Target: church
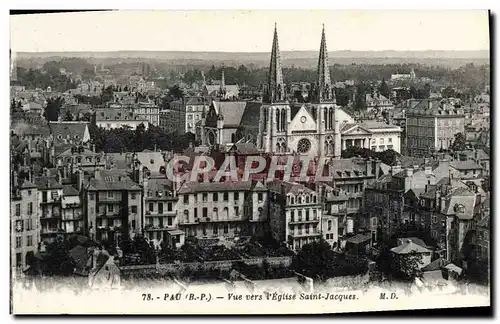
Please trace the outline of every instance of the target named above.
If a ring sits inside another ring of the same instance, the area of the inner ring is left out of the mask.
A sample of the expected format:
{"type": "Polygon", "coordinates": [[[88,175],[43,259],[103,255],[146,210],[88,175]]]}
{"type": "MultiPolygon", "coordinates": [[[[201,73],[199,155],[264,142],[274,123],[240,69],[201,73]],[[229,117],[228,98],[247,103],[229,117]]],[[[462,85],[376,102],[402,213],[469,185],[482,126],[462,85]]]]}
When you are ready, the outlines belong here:
{"type": "Polygon", "coordinates": [[[351,146],[386,148],[387,147],[378,145],[379,141],[396,144],[390,147],[399,152],[399,141],[401,130],[398,126],[378,125],[357,125],[354,119],[345,112],[336,104],[334,88],[331,83],[324,25],[322,31],[317,70],[317,81],[311,85],[309,93],[310,103],[288,102],[287,87],[284,81],[279,47],[277,27],[275,26],[267,84],[264,87],[262,102],[248,101],[213,101],[199,123],[198,135],[203,145],[220,146],[241,141],[254,143],[258,149],[264,153],[283,154],[294,154],[340,158],[342,149],[351,146]],[[373,138],[375,133],[377,138],[373,138]]]}

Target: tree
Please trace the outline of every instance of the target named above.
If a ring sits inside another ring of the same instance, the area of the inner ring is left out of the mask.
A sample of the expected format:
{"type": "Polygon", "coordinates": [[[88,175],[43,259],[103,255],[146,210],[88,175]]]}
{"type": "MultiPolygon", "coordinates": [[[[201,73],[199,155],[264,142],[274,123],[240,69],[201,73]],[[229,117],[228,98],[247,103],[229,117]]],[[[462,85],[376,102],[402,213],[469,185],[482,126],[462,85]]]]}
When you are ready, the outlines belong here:
{"type": "Polygon", "coordinates": [[[390,90],[388,86],[385,81],[385,78],[383,78],[378,90],[379,90],[380,94],[386,97],[387,98],[389,98],[390,94],[390,90]]]}
{"type": "Polygon", "coordinates": [[[62,237],[59,237],[51,243],[46,246],[47,256],[45,259],[45,269],[49,275],[60,275],[64,276],[72,274],[74,268],[74,264],[69,255],[68,250],[66,243],[62,237]]]}
{"type": "Polygon", "coordinates": [[[457,133],[456,135],[455,133],[455,138],[452,144],[451,149],[454,151],[464,151],[466,148],[467,147],[466,142],[466,137],[464,133],[457,133]]]}
{"type": "Polygon", "coordinates": [[[407,254],[393,254],[392,261],[392,269],[395,275],[400,277],[401,279],[405,279],[411,281],[415,279],[420,273],[420,266],[423,264],[422,259],[422,254],[413,251],[407,254]]]}
{"type": "Polygon", "coordinates": [[[180,99],[184,97],[184,93],[182,89],[178,86],[180,85],[175,85],[169,89],[169,93],[176,99],[180,99]]]}
{"type": "Polygon", "coordinates": [[[325,240],[321,239],[320,241],[314,242],[303,246],[294,259],[294,267],[296,271],[308,277],[312,277],[314,279],[318,279],[322,281],[333,275],[332,271],[336,268],[334,251],[332,251],[330,245],[325,240]]]}
{"type": "Polygon", "coordinates": [[[47,121],[58,121],[60,113],[60,109],[64,101],[65,100],[61,97],[56,97],[58,98],[48,98],[47,100],[47,104],[45,108],[44,115],[47,121]]]}
{"type": "Polygon", "coordinates": [[[443,90],[441,94],[442,94],[443,98],[452,98],[456,96],[455,90],[450,86],[448,86],[443,90]]]}

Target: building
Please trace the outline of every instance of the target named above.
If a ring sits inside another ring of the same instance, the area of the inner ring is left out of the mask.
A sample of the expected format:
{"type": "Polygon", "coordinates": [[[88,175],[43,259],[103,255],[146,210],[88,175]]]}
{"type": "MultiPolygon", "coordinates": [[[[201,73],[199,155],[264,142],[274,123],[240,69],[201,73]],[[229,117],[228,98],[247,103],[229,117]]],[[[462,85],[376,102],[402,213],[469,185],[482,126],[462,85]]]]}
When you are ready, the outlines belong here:
{"type": "Polygon", "coordinates": [[[99,170],[94,172],[90,179],[84,179],[83,171],[79,170],[77,183],[79,187],[78,189],[83,188],[83,210],[86,217],[86,233],[91,239],[99,241],[108,241],[115,244],[121,238],[129,237],[133,238],[137,234],[141,233],[143,226],[143,215],[142,210],[143,204],[142,189],[139,183],[142,183],[143,174],[137,170],[133,171],[134,181],[126,172],[119,170],[99,170]]]}
{"type": "Polygon", "coordinates": [[[322,229],[323,238],[331,245],[332,249],[342,248],[345,243],[345,239],[346,235],[352,233],[354,230],[352,223],[347,221],[347,202],[349,199],[346,193],[337,188],[334,188],[325,184],[319,184],[318,188],[322,194],[324,201],[324,207],[321,227],[322,229]]]}
{"type": "Polygon", "coordinates": [[[410,239],[398,246],[391,249],[391,251],[393,254],[403,258],[408,257],[413,253],[415,253],[421,256],[421,261],[418,266],[419,270],[425,267],[431,263],[432,251],[420,245],[415,243],[410,239]]]}
{"type": "MultiPolygon", "coordinates": [[[[168,240],[167,235],[171,236],[174,230],[178,229],[177,208],[177,192],[175,191],[171,182],[165,178],[149,178],[145,177],[143,181],[144,198],[145,202],[144,229],[145,237],[152,242],[154,242],[155,246],[160,246],[162,242],[168,240]]],[[[184,244],[184,232],[179,232],[174,239],[170,239],[169,245],[184,244]]]]}
{"type": "Polygon", "coordinates": [[[365,103],[367,112],[373,112],[380,113],[394,109],[394,106],[392,102],[386,97],[378,92],[373,92],[375,93],[367,93],[365,96],[365,103]]]}
{"type": "Polygon", "coordinates": [[[27,179],[18,179],[16,171],[12,173],[10,212],[11,226],[10,232],[11,234],[11,267],[22,270],[28,265],[38,250],[38,244],[40,241],[40,226],[39,222],[40,218],[39,211],[38,193],[37,186],[27,179]]]}
{"type": "Polygon", "coordinates": [[[322,236],[322,224],[323,204],[317,192],[298,183],[276,180],[267,183],[269,190],[269,218],[270,228],[273,238],[278,242],[285,242],[288,247],[292,250],[298,251],[305,245],[319,240],[322,236]]]}
{"type": "Polygon", "coordinates": [[[64,144],[87,144],[90,140],[90,134],[88,126],[88,122],[76,121],[62,121],[54,122],[52,120],[49,124],[50,133],[52,136],[53,142],[55,145],[64,144]]]}
{"type": "Polygon", "coordinates": [[[465,115],[463,109],[459,106],[455,106],[449,103],[445,100],[440,101],[434,100],[423,100],[413,108],[406,111],[406,141],[408,154],[414,156],[424,156],[441,149],[445,150],[450,148],[454,140],[457,133],[464,133],[465,121],[465,115]]]}
{"type": "Polygon", "coordinates": [[[67,234],[78,234],[82,235],[84,232],[84,218],[80,196],[79,191],[72,185],[63,185],[63,195],[61,201],[61,229],[67,234]]]}
{"type": "Polygon", "coordinates": [[[352,123],[344,123],[341,129],[341,135],[342,149],[344,150],[352,146],[363,148],[367,148],[378,152],[390,149],[400,153],[401,151],[401,128],[398,126],[375,121],[367,120],[360,124],[352,123]]]}
{"type": "Polygon", "coordinates": [[[64,233],[61,222],[62,217],[61,210],[61,203],[63,192],[62,177],[53,169],[44,169],[42,176],[34,177],[34,182],[37,186],[38,190],[38,197],[41,241],[45,243],[49,243],[53,241],[58,234],[62,234],[64,233]]]}
{"type": "Polygon", "coordinates": [[[414,80],[416,79],[416,75],[413,68],[412,69],[409,74],[393,74],[391,75],[391,79],[392,81],[407,80],[414,80]]]}
{"type": "Polygon", "coordinates": [[[222,145],[228,143],[236,143],[238,139],[237,136],[237,131],[240,125],[248,103],[244,101],[212,101],[206,114],[202,118],[200,122],[201,132],[201,141],[202,145],[207,145],[211,146],[222,145]]]}
{"type": "Polygon", "coordinates": [[[195,134],[196,132],[196,124],[203,119],[203,114],[207,112],[211,101],[210,97],[187,97],[176,101],[170,102],[168,109],[163,109],[160,113],[160,126],[164,128],[182,135],[189,132],[195,134]]]}
{"type": "Polygon", "coordinates": [[[311,105],[303,105],[299,107],[291,106],[287,99],[286,89],[283,77],[280,53],[279,49],[277,29],[275,27],[271,57],[269,77],[264,93],[264,104],[260,107],[259,132],[257,139],[257,147],[265,152],[269,152],[285,154],[294,152],[316,156],[327,156],[340,157],[340,131],[334,92],[330,77],[325,33],[323,28],[318,63],[316,87],[311,87],[311,105]]]}
{"type": "Polygon", "coordinates": [[[143,124],[146,130],[149,126],[149,121],[144,117],[140,117],[136,115],[128,109],[118,108],[99,108],[95,110],[94,117],[96,126],[106,129],[124,128],[125,127],[135,130],[139,125],[143,124]]]}
{"type": "Polygon", "coordinates": [[[255,181],[239,181],[234,183],[214,182],[184,182],[178,190],[178,201],[177,205],[179,228],[185,232],[187,237],[206,238],[219,238],[232,239],[236,237],[262,233],[266,232],[267,212],[267,190],[262,183],[255,181]]]}
{"type": "Polygon", "coordinates": [[[454,161],[450,163],[450,174],[455,178],[465,180],[479,179],[483,178],[483,167],[472,160],[468,160],[464,161],[454,161]]]}

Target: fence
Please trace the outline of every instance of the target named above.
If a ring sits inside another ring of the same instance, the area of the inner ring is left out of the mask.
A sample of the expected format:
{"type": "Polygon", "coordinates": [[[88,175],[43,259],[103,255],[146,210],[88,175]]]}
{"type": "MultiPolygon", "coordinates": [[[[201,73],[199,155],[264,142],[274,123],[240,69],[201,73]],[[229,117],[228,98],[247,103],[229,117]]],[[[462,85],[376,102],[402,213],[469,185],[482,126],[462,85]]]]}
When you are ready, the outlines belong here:
{"type": "Polygon", "coordinates": [[[231,270],[234,262],[243,262],[248,265],[261,265],[265,259],[269,263],[270,267],[289,267],[292,263],[292,256],[285,256],[283,257],[278,257],[258,258],[231,260],[215,261],[180,263],[153,264],[147,265],[120,266],[121,274],[132,274],[137,272],[146,273],[158,273],[162,274],[177,271],[183,271],[187,269],[194,270],[202,269],[205,270],[231,270]]]}

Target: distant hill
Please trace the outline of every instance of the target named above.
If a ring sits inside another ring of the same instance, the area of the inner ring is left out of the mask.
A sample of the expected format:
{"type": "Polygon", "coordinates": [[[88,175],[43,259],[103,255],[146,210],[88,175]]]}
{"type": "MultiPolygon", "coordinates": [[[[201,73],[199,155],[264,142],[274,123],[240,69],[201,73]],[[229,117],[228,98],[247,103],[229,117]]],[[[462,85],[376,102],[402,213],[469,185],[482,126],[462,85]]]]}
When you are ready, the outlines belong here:
{"type": "MultiPolygon", "coordinates": [[[[102,60],[107,62],[114,62],[152,60],[162,63],[179,65],[200,64],[219,64],[223,63],[229,66],[234,66],[252,64],[258,67],[265,66],[269,63],[270,52],[255,52],[251,53],[237,52],[191,52],[169,51],[114,51],[112,52],[17,52],[16,56],[18,60],[33,60],[41,63],[66,57],[72,57],[83,58],[93,64],[98,64],[102,60]]],[[[382,64],[415,63],[430,65],[459,66],[468,63],[489,64],[489,51],[395,51],[391,50],[383,51],[329,51],[329,57],[331,64],[382,64]]],[[[283,65],[307,68],[315,67],[317,63],[318,51],[284,51],[281,53],[283,65]]]]}

